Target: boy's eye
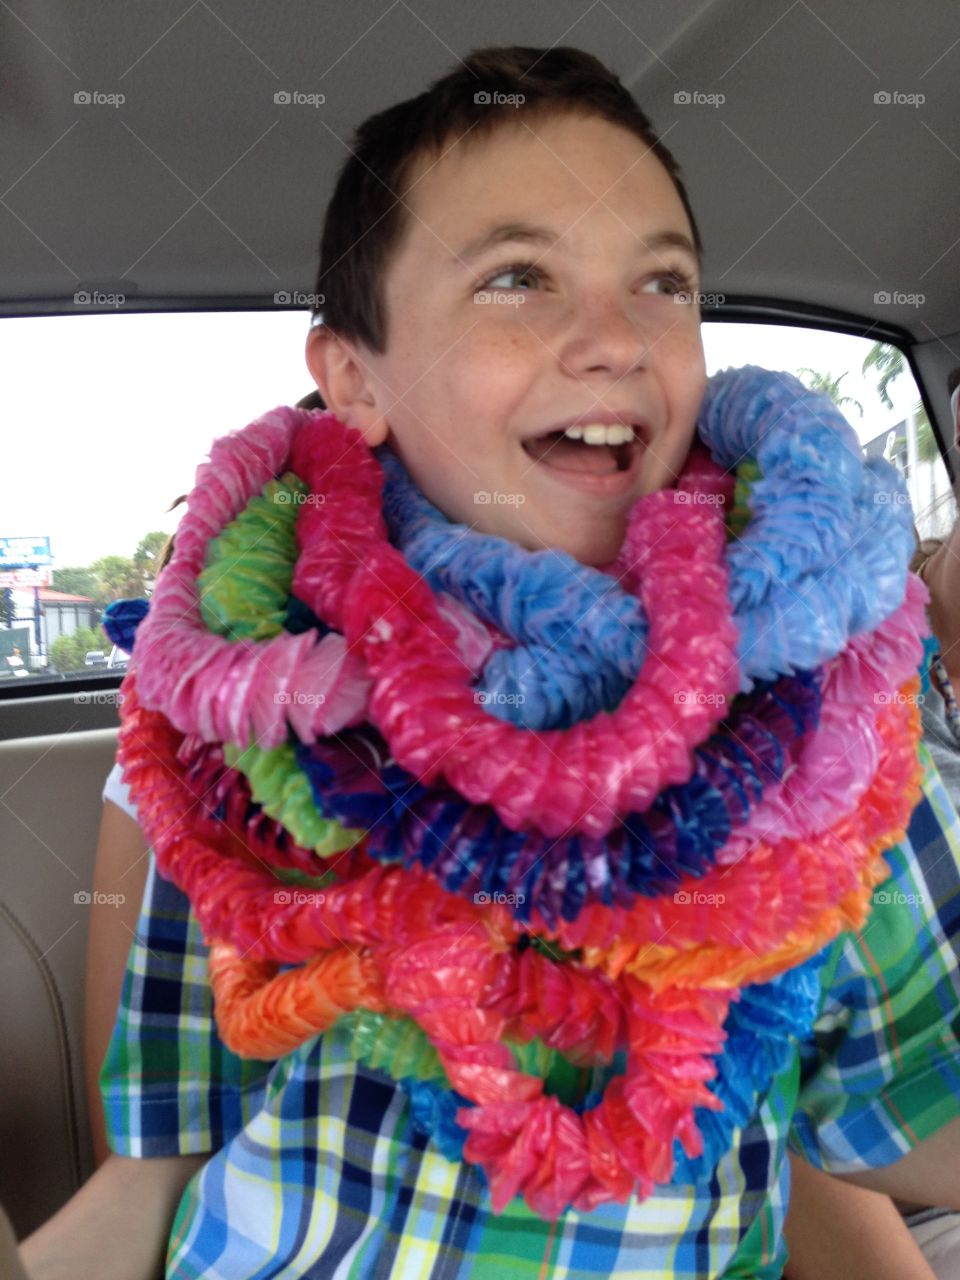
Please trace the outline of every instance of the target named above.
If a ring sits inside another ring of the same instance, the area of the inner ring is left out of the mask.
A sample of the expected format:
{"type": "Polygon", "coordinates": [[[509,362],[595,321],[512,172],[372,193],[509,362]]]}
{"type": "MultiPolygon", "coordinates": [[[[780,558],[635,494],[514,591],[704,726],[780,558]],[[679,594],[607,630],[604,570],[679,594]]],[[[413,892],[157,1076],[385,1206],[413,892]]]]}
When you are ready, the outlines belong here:
{"type": "Polygon", "coordinates": [[[542,281],[541,273],[529,263],[518,263],[501,268],[496,274],[489,277],[477,286],[478,291],[491,288],[500,288],[510,290],[524,287],[529,288],[531,283],[542,281]]]}
{"type": "Polygon", "coordinates": [[[682,293],[688,293],[693,294],[696,290],[695,282],[685,273],[671,270],[659,274],[648,281],[644,287],[645,292],[657,292],[672,296],[682,293]]]}

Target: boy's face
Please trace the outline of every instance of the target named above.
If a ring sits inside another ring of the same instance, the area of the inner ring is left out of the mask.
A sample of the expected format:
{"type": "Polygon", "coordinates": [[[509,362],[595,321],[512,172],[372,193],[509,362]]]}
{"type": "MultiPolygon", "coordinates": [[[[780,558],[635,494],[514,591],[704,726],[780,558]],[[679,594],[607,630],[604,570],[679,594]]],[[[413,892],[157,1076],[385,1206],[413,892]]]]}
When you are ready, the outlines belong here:
{"type": "Polygon", "coordinates": [[[623,539],[628,511],[638,497],[673,484],[688,454],[706,383],[697,305],[673,296],[700,286],[691,228],[669,174],[638,137],[599,118],[563,115],[511,124],[418,164],[407,195],[408,226],[386,274],[387,350],[382,356],[345,344],[356,358],[363,395],[338,398],[338,384],[317,375],[329,405],[374,445],[387,438],[427,497],[453,520],[508,538],[529,549],[560,548],[587,565],[612,561],[623,539]],[[637,441],[616,450],[549,435],[570,425],[615,422],[634,426],[637,441]]]}

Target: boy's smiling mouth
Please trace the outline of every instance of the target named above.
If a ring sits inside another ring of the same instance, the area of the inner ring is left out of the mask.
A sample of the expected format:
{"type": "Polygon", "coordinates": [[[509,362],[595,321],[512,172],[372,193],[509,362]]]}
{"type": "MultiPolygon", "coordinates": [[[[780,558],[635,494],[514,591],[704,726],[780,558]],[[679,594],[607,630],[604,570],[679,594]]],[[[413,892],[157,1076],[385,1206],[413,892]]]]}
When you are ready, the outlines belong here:
{"type": "Polygon", "coordinates": [[[645,424],[628,422],[621,417],[601,413],[588,416],[522,440],[523,449],[533,461],[563,483],[591,492],[618,493],[627,490],[633,483],[648,433],[645,424]]]}

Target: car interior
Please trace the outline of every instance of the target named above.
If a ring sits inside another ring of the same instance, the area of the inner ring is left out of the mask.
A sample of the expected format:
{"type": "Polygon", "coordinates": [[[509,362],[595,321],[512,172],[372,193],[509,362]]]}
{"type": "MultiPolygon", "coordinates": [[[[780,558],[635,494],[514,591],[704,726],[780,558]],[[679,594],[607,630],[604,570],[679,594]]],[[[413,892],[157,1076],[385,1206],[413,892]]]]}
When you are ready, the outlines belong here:
{"type": "MultiPolygon", "coordinates": [[[[916,383],[946,477],[958,468],[946,379],[960,361],[960,26],[949,0],[845,0],[558,0],[461,6],[434,0],[276,0],[153,0],[133,7],[121,0],[17,0],[0,6],[0,386],[15,374],[32,388],[27,420],[3,401],[2,489],[31,490],[32,527],[0,527],[0,540],[46,532],[45,477],[66,463],[44,446],[44,419],[72,412],[73,389],[59,380],[57,348],[67,329],[101,324],[98,378],[108,383],[121,372],[109,325],[120,310],[126,323],[206,312],[307,327],[321,217],[355,125],[376,110],[415,94],[468,50],[494,44],[573,45],[591,52],[621,76],[680,163],[705,246],[702,313],[705,330],[746,323],[852,336],[898,349],[916,383]],[[27,332],[35,357],[6,364],[14,330],[27,332]]],[[[68,676],[42,668],[0,684],[0,1201],[21,1239],[72,1197],[94,1168],[82,1054],[86,953],[102,785],[114,760],[121,676],[108,650],[68,676]]],[[[100,444],[85,444],[70,519],[79,526],[110,497],[98,488],[98,450],[119,451],[133,469],[151,466],[133,415],[103,422],[100,444]]],[[[169,384],[188,416],[192,393],[176,391],[176,370],[160,363],[130,399],[160,394],[153,381],[169,384]]],[[[213,398],[244,371],[211,362],[206,390],[213,398]]],[[[200,434],[179,460],[185,492],[205,447],[200,434]]],[[[276,392],[293,404],[312,388],[305,368],[276,392]]],[[[758,362],[744,328],[741,363],[758,362]]],[[[270,406],[249,402],[245,422],[270,406]]]]}

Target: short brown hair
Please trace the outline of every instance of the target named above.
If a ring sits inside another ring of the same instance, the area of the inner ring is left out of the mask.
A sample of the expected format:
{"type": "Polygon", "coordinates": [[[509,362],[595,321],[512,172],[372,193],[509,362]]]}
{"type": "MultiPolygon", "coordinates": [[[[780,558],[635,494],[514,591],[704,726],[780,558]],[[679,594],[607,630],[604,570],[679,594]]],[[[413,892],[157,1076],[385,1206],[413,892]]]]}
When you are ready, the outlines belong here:
{"type": "Polygon", "coordinates": [[[403,198],[414,163],[422,153],[439,153],[453,136],[485,137],[504,121],[563,112],[599,117],[636,134],[650,149],[670,175],[689,220],[698,256],[703,253],[700,236],[675,158],[653,132],[652,124],[620,80],[595,57],[573,47],[537,48],[515,46],[486,48],[470,53],[457,69],[432,84],[426,91],[370,117],[358,128],[325,214],[316,292],[324,300],[314,311],[332,331],[382,355],[386,348],[385,273],[407,223],[403,198]],[[521,95],[519,108],[505,103],[496,95],[521,95]]]}

